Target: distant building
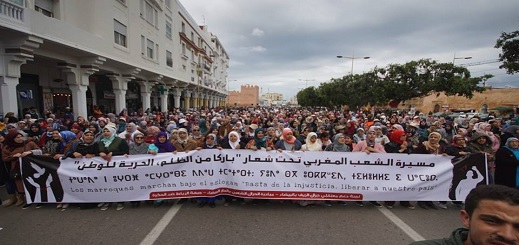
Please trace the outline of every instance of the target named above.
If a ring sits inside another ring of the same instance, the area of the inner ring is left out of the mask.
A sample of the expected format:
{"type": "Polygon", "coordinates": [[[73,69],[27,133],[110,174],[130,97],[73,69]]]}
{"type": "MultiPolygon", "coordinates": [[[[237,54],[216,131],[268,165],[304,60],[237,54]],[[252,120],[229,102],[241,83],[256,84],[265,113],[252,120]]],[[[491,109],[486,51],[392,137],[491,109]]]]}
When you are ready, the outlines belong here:
{"type": "Polygon", "coordinates": [[[266,94],[261,95],[262,105],[268,106],[277,105],[283,104],[283,95],[280,93],[266,93],[266,94]]]}
{"type": "Polygon", "coordinates": [[[260,90],[259,86],[255,85],[242,85],[240,89],[240,91],[229,91],[228,100],[227,104],[229,105],[227,106],[255,106],[259,105],[260,98],[259,97],[259,90],[260,90]]]}
{"type": "Polygon", "coordinates": [[[434,94],[421,98],[417,98],[401,102],[398,107],[400,109],[412,110],[414,109],[425,113],[432,112],[441,112],[461,110],[472,110],[477,112],[492,111],[496,111],[505,109],[517,111],[519,107],[519,88],[487,88],[487,90],[482,93],[474,93],[474,96],[470,99],[460,96],[446,96],[443,92],[438,96],[434,94]]]}

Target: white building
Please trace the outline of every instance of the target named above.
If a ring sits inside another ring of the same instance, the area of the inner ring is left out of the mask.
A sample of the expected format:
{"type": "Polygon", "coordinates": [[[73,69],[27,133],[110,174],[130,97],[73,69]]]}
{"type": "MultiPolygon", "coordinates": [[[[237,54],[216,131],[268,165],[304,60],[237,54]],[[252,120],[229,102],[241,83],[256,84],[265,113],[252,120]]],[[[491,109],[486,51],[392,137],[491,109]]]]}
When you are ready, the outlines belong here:
{"type": "Polygon", "coordinates": [[[93,106],[98,104],[106,112],[119,112],[124,108],[133,111],[160,108],[162,112],[175,108],[186,108],[213,107],[224,105],[227,94],[225,90],[229,57],[218,38],[207,30],[207,26],[198,26],[178,0],[0,0],[0,113],[14,112],[18,115],[24,108],[35,107],[41,111],[53,110],[58,112],[69,106],[73,108],[74,115],[89,115],[93,106]]]}

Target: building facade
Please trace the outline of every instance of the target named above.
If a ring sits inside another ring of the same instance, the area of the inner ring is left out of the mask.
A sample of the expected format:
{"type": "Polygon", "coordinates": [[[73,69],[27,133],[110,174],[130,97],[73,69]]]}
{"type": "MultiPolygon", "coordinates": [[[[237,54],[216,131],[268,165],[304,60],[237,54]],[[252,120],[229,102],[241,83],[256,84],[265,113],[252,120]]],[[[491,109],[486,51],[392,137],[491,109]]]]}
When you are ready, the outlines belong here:
{"type": "Polygon", "coordinates": [[[241,91],[229,91],[228,98],[228,106],[258,106],[260,101],[259,94],[260,90],[259,86],[255,85],[241,85],[240,90],[241,91]]]}
{"type": "Polygon", "coordinates": [[[511,111],[518,111],[519,105],[519,88],[488,88],[482,93],[474,93],[474,96],[470,99],[460,96],[446,96],[443,92],[438,95],[434,94],[424,97],[405,101],[399,105],[399,109],[407,109],[405,110],[414,109],[425,113],[432,112],[441,112],[463,110],[472,110],[478,112],[491,111],[496,108],[508,109],[511,111]]]}
{"type": "Polygon", "coordinates": [[[192,108],[224,106],[227,95],[226,86],[229,57],[217,36],[209,32],[207,26],[198,26],[178,0],[37,0],[33,1],[17,0],[0,0],[0,113],[14,112],[19,115],[23,108],[35,107],[41,111],[57,112],[71,106],[75,115],[89,115],[93,106],[98,105],[106,112],[120,112],[124,107],[131,111],[143,111],[150,109],[165,111],[175,108],[192,108]]]}

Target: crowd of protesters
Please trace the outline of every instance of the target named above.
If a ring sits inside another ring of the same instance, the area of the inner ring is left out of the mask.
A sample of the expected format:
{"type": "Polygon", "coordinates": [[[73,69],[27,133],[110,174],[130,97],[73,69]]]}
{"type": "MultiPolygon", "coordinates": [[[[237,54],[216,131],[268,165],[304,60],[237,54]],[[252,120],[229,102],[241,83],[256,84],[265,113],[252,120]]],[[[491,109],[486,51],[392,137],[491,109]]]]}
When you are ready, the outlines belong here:
{"type": "MultiPolygon", "coordinates": [[[[18,162],[18,158],[32,154],[50,156],[56,158],[75,158],[99,156],[108,161],[114,156],[214,149],[321,151],[409,154],[429,154],[459,156],[474,153],[485,153],[487,157],[490,183],[501,184],[515,188],[519,187],[519,118],[513,115],[500,119],[493,116],[481,120],[477,115],[471,118],[461,115],[456,118],[437,116],[431,114],[382,111],[355,111],[336,109],[277,107],[255,107],[251,108],[220,108],[183,111],[177,108],[167,113],[149,111],[142,113],[130,113],[125,109],[118,114],[103,114],[97,107],[89,117],[73,115],[69,108],[60,118],[51,113],[42,116],[32,107],[20,118],[14,117],[14,113],[7,113],[0,127],[1,160],[0,169],[0,184],[4,185],[9,197],[1,205],[5,207],[13,206],[27,208],[18,162]]],[[[447,209],[447,202],[416,202],[422,209],[447,209]]],[[[97,206],[102,210],[108,209],[113,203],[81,203],[80,208],[93,208],[97,206]]],[[[215,207],[216,198],[198,198],[197,205],[215,207]]],[[[298,205],[333,205],[327,201],[298,201],[298,205]]],[[[225,206],[235,202],[246,203],[246,200],[225,196],[225,206]]],[[[411,209],[416,207],[408,201],[400,201],[401,206],[411,209]]],[[[70,205],[58,202],[57,208],[65,209],[70,205]]],[[[154,201],[155,207],[172,201],[154,201]]],[[[124,203],[117,203],[116,210],[124,209],[124,203]]],[[[372,200],[371,205],[382,207],[381,203],[372,200]]],[[[385,202],[386,207],[393,208],[394,202],[385,202]]],[[[130,206],[138,207],[141,202],[133,201],[130,206]]],[[[363,202],[356,202],[360,206],[364,206],[363,202]]],[[[338,202],[344,206],[348,202],[338,202]]],[[[43,204],[36,204],[37,209],[43,204]]]]}

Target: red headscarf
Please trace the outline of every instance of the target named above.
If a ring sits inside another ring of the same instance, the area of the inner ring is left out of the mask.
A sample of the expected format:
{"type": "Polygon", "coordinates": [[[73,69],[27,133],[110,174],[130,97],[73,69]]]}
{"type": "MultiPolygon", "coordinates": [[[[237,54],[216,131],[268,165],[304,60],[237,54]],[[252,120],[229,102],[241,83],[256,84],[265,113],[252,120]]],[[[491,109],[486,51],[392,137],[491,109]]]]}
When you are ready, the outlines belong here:
{"type": "Polygon", "coordinates": [[[390,141],[395,142],[399,144],[403,144],[403,140],[400,139],[402,135],[405,135],[405,131],[401,130],[396,130],[392,132],[390,136],[390,141]]]}

